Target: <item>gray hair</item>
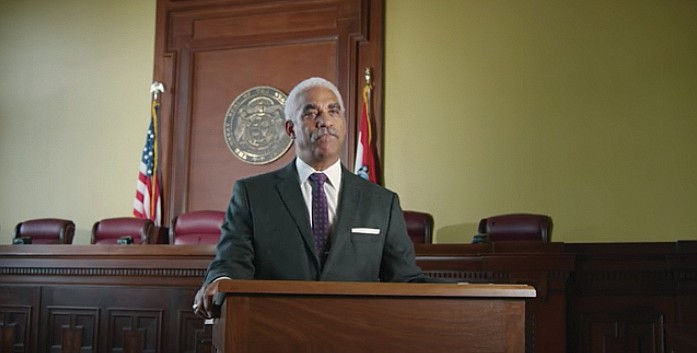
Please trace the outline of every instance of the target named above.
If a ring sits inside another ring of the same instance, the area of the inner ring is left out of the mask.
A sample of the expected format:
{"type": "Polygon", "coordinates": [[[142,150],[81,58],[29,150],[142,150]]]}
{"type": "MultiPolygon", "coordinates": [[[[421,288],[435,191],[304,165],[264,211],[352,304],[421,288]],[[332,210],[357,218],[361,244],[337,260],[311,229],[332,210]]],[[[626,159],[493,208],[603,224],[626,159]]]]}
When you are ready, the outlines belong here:
{"type": "Polygon", "coordinates": [[[326,79],[318,77],[313,77],[302,81],[293,88],[288,95],[286,100],[284,112],[286,121],[290,120],[294,122],[293,117],[299,114],[301,108],[299,105],[298,98],[301,94],[310,89],[316,87],[324,87],[332,91],[336,97],[343,113],[345,109],[342,97],[335,85],[326,79]]]}

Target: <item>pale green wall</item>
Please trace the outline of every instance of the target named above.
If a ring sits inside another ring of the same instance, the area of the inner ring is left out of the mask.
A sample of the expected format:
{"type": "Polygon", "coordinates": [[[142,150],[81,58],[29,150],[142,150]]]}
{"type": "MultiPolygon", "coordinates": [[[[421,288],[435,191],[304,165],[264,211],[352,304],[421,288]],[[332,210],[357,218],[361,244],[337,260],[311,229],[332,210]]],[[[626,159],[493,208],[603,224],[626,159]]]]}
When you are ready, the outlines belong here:
{"type": "Polygon", "coordinates": [[[0,0],[0,243],[9,244],[15,224],[24,219],[42,217],[62,217],[74,220],[78,229],[74,243],[88,243],[91,226],[98,219],[115,216],[130,216],[135,189],[139,161],[149,122],[149,91],[152,80],[155,24],[155,0],[34,0],[30,1],[0,0]]]}
{"type": "MultiPolygon", "coordinates": [[[[556,241],[666,241],[697,238],[697,93],[697,1],[541,1],[387,0],[386,57],[385,167],[386,185],[400,194],[404,208],[426,210],[435,215],[439,242],[468,242],[479,218],[492,214],[517,211],[544,212],[554,216],[556,241]]],[[[137,167],[149,117],[148,89],[151,82],[154,41],[155,0],[104,1],[86,0],[38,1],[0,0],[0,215],[0,243],[9,243],[13,226],[22,219],[51,216],[72,218],[78,225],[77,243],[86,243],[92,222],[103,217],[130,215],[137,167]]]]}
{"type": "Polygon", "coordinates": [[[387,186],[400,193],[404,208],[428,210],[435,214],[439,242],[469,241],[479,219],[488,215],[519,211],[549,213],[555,221],[554,240],[570,242],[617,241],[655,241],[697,238],[697,1],[664,0],[646,1],[595,0],[575,1],[543,0],[533,1],[387,0],[385,169],[387,186]]]}

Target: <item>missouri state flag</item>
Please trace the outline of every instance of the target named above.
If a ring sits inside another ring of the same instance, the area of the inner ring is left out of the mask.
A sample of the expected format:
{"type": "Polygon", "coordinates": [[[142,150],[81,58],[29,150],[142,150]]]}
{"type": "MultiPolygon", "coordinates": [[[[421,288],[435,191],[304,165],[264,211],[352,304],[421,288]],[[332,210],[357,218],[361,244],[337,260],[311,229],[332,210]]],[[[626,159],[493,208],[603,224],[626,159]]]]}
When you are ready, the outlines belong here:
{"type": "Polygon", "coordinates": [[[144,218],[152,220],[156,226],[161,226],[161,187],[158,166],[158,155],[157,122],[159,110],[159,103],[153,99],[151,110],[151,119],[140,161],[135,198],[133,205],[133,215],[138,218],[144,218]]]}
{"type": "Polygon", "coordinates": [[[371,124],[370,108],[371,86],[368,82],[364,87],[362,93],[363,102],[361,115],[358,128],[358,137],[356,147],[354,173],[367,180],[378,183],[377,168],[377,159],[375,153],[375,148],[373,140],[373,130],[371,124]]]}

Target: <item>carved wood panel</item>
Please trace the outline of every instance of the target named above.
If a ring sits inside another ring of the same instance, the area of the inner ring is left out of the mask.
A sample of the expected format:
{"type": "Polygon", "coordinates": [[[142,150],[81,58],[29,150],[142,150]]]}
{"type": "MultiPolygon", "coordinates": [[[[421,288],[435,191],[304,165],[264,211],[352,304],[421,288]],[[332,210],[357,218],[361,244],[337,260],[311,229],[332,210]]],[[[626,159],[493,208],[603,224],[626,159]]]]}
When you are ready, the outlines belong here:
{"type": "MultiPolygon", "coordinates": [[[[239,159],[230,151],[224,138],[223,129],[226,113],[234,99],[246,90],[258,86],[271,86],[286,93],[301,80],[313,76],[321,76],[335,82],[346,103],[349,135],[341,158],[348,167],[352,166],[356,132],[356,120],[361,102],[359,93],[363,83],[363,68],[372,68],[374,87],[374,112],[382,111],[382,0],[213,1],[209,0],[190,1],[158,0],[155,72],[154,79],[163,82],[166,90],[161,99],[160,139],[165,203],[165,223],[181,212],[202,209],[225,210],[233,184],[238,179],[279,168],[294,159],[293,147],[277,160],[263,165],[251,164],[239,159]]],[[[376,113],[376,143],[381,154],[382,120],[376,113]]]]}
{"type": "Polygon", "coordinates": [[[98,326],[100,310],[96,307],[74,306],[60,306],[48,305],[43,311],[49,330],[45,331],[44,338],[44,342],[48,347],[48,351],[54,353],[61,353],[65,351],[72,352],[97,352],[99,337],[98,326]],[[63,349],[65,344],[67,349],[63,349]]]}
{"type": "Polygon", "coordinates": [[[178,324],[177,336],[177,351],[185,353],[195,353],[210,352],[212,348],[211,345],[212,344],[211,339],[210,325],[202,326],[202,320],[194,315],[192,311],[187,310],[185,311],[179,311],[177,320],[178,324]]]}
{"type": "Polygon", "coordinates": [[[35,326],[38,321],[38,310],[40,298],[39,289],[35,287],[21,286],[3,287],[0,291],[0,352],[31,352],[36,349],[35,345],[37,334],[35,326]]]}
{"type": "Polygon", "coordinates": [[[107,347],[117,350],[119,349],[136,353],[148,353],[161,352],[163,323],[163,310],[131,309],[109,309],[107,314],[108,322],[106,333],[107,347]]]}
{"type": "Polygon", "coordinates": [[[109,286],[105,287],[76,285],[43,287],[44,298],[42,308],[40,331],[45,333],[45,342],[39,351],[64,353],[71,352],[113,352],[136,353],[196,352],[196,330],[202,330],[203,320],[193,318],[190,307],[195,290],[191,288],[163,287],[127,287],[109,286]],[[165,341],[164,337],[176,338],[165,341]],[[173,316],[167,319],[166,312],[173,316]],[[181,329],[188,326],[188,330],[181,329]]]}
{"type": "Polygon", "coordinates": [[[663,315],[651,311],[647,312],[619,313],[590,313],[581,317],[583,336],[587,338],[579,348],[579,352],[616,353],[636,352],[659,353],[664,353],[664,340],[663,333],[665,328],[663,315]]]}
{"type": "MultiPolygon", "coordinates": [[[[567,321],[570,340],[576,344],[569,346],[570,351],[582,353],[601,352],[625,352],[629,353],[650,352],[669,352],[672,344],[665,336],[667,327],[685,322],[680,315],[680,294],[689,293],[678,287],[679,279],[687,274],[686,270],[693,273],[696,262],[684,264],[686,268],[676,267],[672,260],[684,257],[676,252],[676,244],[664,243],[610,243],[606,244],[567,244],[567,250],[578,253],[575,272],[570,283],[568,306],[569,317],[567,321]]],[[[694,250],[690,256],[694,258],[694,250]]]]}
{"type": "Polygon", "coordinates": [[[5,352],[24,351],[29,345],[29,338],[28,331],[31,326],[30,313],[30,307],[6,305],[0,306],[0,351],[5,352]]]}

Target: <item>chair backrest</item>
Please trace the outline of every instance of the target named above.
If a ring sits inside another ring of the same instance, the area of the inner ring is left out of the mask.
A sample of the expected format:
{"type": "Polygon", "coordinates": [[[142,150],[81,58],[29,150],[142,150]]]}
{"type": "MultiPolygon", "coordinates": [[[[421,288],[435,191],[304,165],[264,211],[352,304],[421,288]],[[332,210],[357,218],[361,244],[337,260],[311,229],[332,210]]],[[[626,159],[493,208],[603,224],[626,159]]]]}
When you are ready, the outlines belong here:
{"type": "Polygon", "coordinates": [[[488,217],[481,220],[478,227],[479,234],[488,234],[488,241],[523,241],[528,240],[535,241],[550,242],[553,228],[553,222],[550,216],[538,214],[533,214],[518,213],[514,214],[507,214],[488,217]]]}
{"type": "Polygon", "coordinates": [[[176,244],[180,245],[187,244],[217,244],[221,234],[221,227],[225,218],[225,212],[216,210],[200,210],[183,213],[172,219],[171,225],[169,231],[170,239],[170,244],[176,244]]]}
{"type": "Polygon", "coordinates": [[[31,244],[71,244],[75,233],[75,225],[73,221],[64,219],[50,218],[45,218],[41,219],[36,219],[28,220],[18,223],[15,228],[14,238],[18,239],[26,237],[31,239],[31,244]]]}
{"type": "Polygon", "coordinates": [[[431,214],[417,211],[411,211],[405,210],[403,212],[406,224],[408,234],[413,243],[426,244],[432,243],[432,237],[434,225],[434,219],[431,214]]]}
{"type": "Polygon", "coordinates": [[[109,218],[100,220],[93,225],[91,236],[91,244],[117,244],[119,239],[123,237],[129,236],[133,239],[133,244],[145,244],[157,242],[157,236],[154,224],[152,220],[132,217],[120,217],[116,218],[109,218]]]}

